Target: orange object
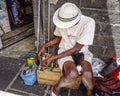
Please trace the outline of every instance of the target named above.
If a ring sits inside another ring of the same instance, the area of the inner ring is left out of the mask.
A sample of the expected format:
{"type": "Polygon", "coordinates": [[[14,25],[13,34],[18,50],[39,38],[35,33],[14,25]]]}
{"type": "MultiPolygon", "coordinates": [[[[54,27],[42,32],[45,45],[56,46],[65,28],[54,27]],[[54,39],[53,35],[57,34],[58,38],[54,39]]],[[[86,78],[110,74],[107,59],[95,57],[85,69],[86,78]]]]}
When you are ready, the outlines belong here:
{"type": "Polygon", "coordinates": [[[35,62],[35,58],[32,57],[27,59],[27,64],[34,64],[35,62]]]}
{"type": "Polygon", "coordinates": [[[120,80],[120,65],[114,72],[113,71],[111,75],[115,78],[120,80]]]}
{"type": "Polygon", "coordinates": [[[118,79],[120,80],[120,73],[119,71],[118,79]]]}

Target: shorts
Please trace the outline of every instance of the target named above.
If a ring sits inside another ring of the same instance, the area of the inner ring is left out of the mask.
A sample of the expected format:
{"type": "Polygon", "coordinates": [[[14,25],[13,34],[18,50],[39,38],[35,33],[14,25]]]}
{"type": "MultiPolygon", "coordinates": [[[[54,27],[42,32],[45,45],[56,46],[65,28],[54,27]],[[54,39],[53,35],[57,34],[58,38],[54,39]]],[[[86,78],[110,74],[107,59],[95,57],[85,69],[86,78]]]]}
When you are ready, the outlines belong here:
{"type": "MultiPolygon", "coordinates": [[[[70,61],[74,62],[77,67],[78,63],[79,65],[81,61],[88,61],[91,65],[92,63],[93,54],[88,50],[87,51],[78,53],[71,56],[67,56],[63,58],[58,59],[58,64],[60,69],[63,70],[63,66],[66,61],[70,61]]],[[[65,51],[64,49],[59,49],[58,52],[58,54],[65,51]]]]}

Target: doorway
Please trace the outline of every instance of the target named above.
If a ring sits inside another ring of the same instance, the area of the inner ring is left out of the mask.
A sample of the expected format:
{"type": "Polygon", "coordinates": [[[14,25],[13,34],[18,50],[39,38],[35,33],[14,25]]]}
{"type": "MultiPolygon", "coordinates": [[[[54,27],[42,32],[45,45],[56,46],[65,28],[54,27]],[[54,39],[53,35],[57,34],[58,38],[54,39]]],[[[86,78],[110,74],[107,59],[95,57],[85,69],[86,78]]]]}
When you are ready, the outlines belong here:
{"type": "Polygon", "coordinates": [[[33,22],[33,11],[32,0],[6,0],[6,3],[8,12],[9,22],[10,20],[11,31],[15,31],[13,30],[20,28],[33,22]]]}

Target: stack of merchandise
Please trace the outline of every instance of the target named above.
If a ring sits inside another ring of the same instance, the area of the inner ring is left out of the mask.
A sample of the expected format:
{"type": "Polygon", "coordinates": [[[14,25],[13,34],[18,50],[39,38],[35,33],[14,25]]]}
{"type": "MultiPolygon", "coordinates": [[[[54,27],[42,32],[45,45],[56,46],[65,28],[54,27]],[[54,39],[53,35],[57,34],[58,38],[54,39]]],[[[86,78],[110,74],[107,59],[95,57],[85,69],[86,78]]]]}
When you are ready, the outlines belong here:
{"type": "Polygon", "coordinates": [[[24,67],[23,70],[22,70],[20,75],[26,85],[30,85],[30,86],[34,84],[36,81],[37,80],[36,73],[38,67],[37,62],[37,57],[35,56],[33,57],[27,58],[27,63],[24,67]]]}

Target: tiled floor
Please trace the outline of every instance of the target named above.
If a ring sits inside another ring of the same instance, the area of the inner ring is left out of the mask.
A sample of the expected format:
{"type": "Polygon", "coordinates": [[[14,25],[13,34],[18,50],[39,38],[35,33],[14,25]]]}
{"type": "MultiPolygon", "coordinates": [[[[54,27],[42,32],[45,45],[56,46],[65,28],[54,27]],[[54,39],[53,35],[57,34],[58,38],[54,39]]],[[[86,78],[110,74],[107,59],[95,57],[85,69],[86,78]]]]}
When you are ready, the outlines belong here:
{"type": "MultiPolygon", "coordinates": [[[[29,86],[25,85],[23,81],[20,76],[20,73],[26,63],[26,58],[30,56],[30,55],[34,53],[35,49],[34,44],[35,40],[34,36],[32,36],[28,38],[8,48],[1,51],[0,52],[0,90],[12,93],[19,94],[23,96],[49,96],[49,91],[51,87],[51,86],[39,84],[36,82],[33,86],[29,86]]],[[[61,91],[61,96],[79,96],[79,94],[81,94],[80,96],[84,96],[82,91],[78,90],[74,90],[63,88],[61,91]]]]}
{"type": "MultiPolygon", "coordinates": [[[[29,86],[25,85],[23,81],[20,76],[20,73],[26,63],[26,58],[30,56],[32,54],[34,54],[35,50],[34,41],[35,43],[35,38],[36,37],[32,36],[8,48],[1,51],[0,52],[0,90],[6,92],[8,92],[24,96],[49,96],[49,91],[51,87],[51,86],[39,84],[36,82],[33,86],[29,86]]],[[[60,96],[85,96],[85,90],[84,86],[81,85],[79,89],[77,90],[75,90],[64,88],[61,89],[60,96]]],[[[105,96],[112,96],[107,94],[106,94],[105,96]]],[[[4,96],[5,95],[0,95],[0,96],[4,96]]]]}

